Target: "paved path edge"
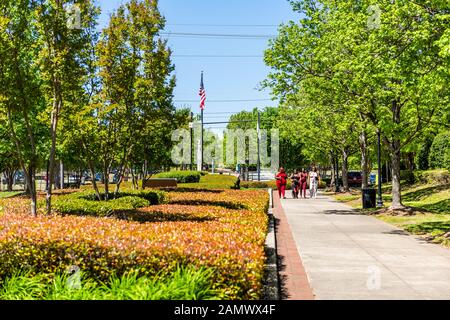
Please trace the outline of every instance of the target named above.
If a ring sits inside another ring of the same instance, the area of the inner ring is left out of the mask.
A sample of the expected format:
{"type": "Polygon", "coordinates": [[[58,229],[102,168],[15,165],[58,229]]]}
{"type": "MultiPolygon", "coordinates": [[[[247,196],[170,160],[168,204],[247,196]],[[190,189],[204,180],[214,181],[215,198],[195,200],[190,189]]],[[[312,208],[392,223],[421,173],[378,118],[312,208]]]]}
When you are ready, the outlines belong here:
{"type": "Polygon", "coordinates": [[[278,194],[274,190],[273,195],[273,212],[275,223],[275,234],[278,274],[279,278],[278,281],[280,290],[279,297],[283,300],[314,300],[314,294],[304,267],[288,222],[278,194]]]}

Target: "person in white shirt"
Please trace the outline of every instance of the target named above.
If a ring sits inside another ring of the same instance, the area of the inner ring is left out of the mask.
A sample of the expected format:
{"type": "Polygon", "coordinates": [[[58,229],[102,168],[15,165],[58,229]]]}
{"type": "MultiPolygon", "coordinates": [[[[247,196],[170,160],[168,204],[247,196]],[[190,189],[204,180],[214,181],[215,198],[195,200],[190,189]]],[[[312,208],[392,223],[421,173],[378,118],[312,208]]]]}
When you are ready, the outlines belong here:
{"type": "Polygon", "coordinates": [[[310,192],[310,197],[313,198],[317,198],[317,192],[319,181],[319,175],[316,167],[313,167],[312,171],[310,171],[308,176],[309,180],[310,192]]]}

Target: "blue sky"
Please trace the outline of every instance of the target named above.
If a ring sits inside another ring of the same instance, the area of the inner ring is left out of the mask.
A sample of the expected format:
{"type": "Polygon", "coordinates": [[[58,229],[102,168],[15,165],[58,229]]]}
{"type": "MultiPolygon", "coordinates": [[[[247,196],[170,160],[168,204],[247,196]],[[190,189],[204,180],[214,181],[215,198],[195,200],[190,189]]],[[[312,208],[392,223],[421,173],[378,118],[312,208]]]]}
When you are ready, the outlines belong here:
{"type": "MultiPolygon", "coordinates": [[[[204,70],[205,86],[207,97],[205,116],[205,121],[209,122],[227,120],[230,114],[244,110],[250,110],[255,107],[276,106],[276,102],[266,101],[232,102],[233,103],[214,102],[210,100],[251,100],[270,99],[270,92],[263,92],[257,89],[261,81],[265,78],[269,71],[263,61],[262,55],[268,44],[268,38],[248,39],[222,38],[209,38],[171,35],[167,35],[169,45],[173,51],[177,86],[175,90],[175,106],[180,107],[185,106],[191,108],[195,114],[199,112],[198,102],[199,98],[198,93],[200,81],[200,73],[204,70]],[[198,57],[198,55],[235,55],[247,57],[198,57]]],[[[291,20],[298,21],[299,15],[293,12],[288,0],[159,0],[160,12],[165,16],[167,25],[163,32],[256,35],[277,35],[277,25],[291,20]]],[[[109,14],[122,3],[127,0],[96,0],[103,10],[100,19],[100,27],[107,24],[109,14]]],[[[209,127],[218,128],[225,125],[214,125],[209,127]]]]}

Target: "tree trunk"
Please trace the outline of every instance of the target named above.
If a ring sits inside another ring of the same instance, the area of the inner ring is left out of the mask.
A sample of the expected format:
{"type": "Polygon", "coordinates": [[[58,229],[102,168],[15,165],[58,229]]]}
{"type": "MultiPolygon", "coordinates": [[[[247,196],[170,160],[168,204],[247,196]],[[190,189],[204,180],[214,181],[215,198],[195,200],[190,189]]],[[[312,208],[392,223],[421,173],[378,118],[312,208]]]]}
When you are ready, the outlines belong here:
{"type": "MultiPolygon", "coordinates": [[[[10,108],[8,107],[7,111],[8,123],[10,130],[10,134],[16,146],[18,161],[19,159],[20,166],[24,173],[24,176],[27,187],[32,191],[30,196],[33,196],[33,191],[34,189],[34,196],[36,192],[35,184],[33,189],[32,185],[32,182],[28,173],[24,159],[22,157],[22,151],[23,147],[22,143],[18,138],[16,134],[12,120],[12,117],[10,108]]],[[[32,205],[36,203],[36,201],[32,199],[32,204],[31,211],[32,215],[36,217],[37,215],[36,205],[32,205]]],[[[32,174],[31,177],[34,177],[34,174],[32,174]]],[[[34,178],[33,181],[34,183],[34,178]]]]}
{"type": "Polygon", "coordinates": [[[336,169],[335,165],[334,156],[332,155],[331,157],[332,161],[331,159],[332,164],[331,169],[332,172],[331,177],[330,187],[334,187],[336,182],[336,169]]]}
{"type": "Polygon", "coordinates": [[[98,200],[101,201],[102,199],[101,195],[99,191],[97,183],[95,179],[95,169],[93,164],[91,160],[89,160],[88,163],[89,168],[91,173],[92,179],[92,183],[94,190],[95,193],[98,200]]]}
{"type": "Polygon", "coordinates": [[[401,157],[399,148],[400,144],[400,140],[394,140],[391,147],[391,165],[392,187],[392,204],[390,208],[395,210],[396,209],[400,209],[404,207],[401,200],[401,194],[400,171],[400,165],[401,157]]]}
{"type": "MultiPolygon", "coordinates": [[[[399,209],[403,208],[401,200],[400,166],[401,156],[401,152],[400,148],[401,142],[394,131],[390,145],[391,157],[392,188],[392,202],[391,209],[399,209]]],[[[398,125],[400,122],[400,109],[401,107],[395,99],[392,103],[392,108],[393,122],[398,125]]]]}
{"type": "Polygon", "coordinates": [[[104,174],[103,178],[105,191],[105,195],[104,198],[106,201],[109,200],[109,166],[106,164],[104,165],[103,176],[104,174]]]}
{"type": "Polygon", "coordinates": [[[29,187],[29,191],[31,202],[31,209],[32,215],[37,216],[37,195],[36,184],[35,173],[36,169],[30,165],[28,172],[29,176],[30,183],[29,187]]]}
{"type": "Polygon", "coordinates": [[[121,184],[123,180],[124,171],[125,166],[121,164],[119,172],[119,176],[114,193],[114,198],[116,198],[119,192],[121,184]]]}
{"type": "Polygon", "coordinates": [[[16,172],[16,170],[7,170],[5,174],[6,175],[7,189],[8,192],[12,192],[13,190],[14,176],[16,172]]]}
{"type": "Polygon", "coordinates": [[[60,95],[60,91],[59,84],[56,79],[54,82],[54,100],[52,112],[51,117],[51,145],[49,161],[49,183],[46,196],[46,209],[47,215],[51,213],[52,183],[53,184],[55,172],[55,162],[56,146],[57,130],[59,115],[61,109],[62,103],[62,98],[60,95]]]}
{"type": "Polygon", "coordinates": [[[367,140],[367,135],[365,131],[366,130],[363,130],[360,135],[359,140],[360,144],[361,156],[361,161],[362,181],[362,188],[367,188],[368,186],[368,178],[369,172],[368,165],[368,161],[367,140]]]}
{"type": "Polygon", "coordinates": [[[342,176],[343,188],[344,192],[348,192],[349,191],[348,178],[348,152],[346,148],[344,148],[342,154],[343,161],[342,166],[342,176]]]}
{"type": "Polygon", "coordinates": [[[147,160],[145,160],[143,165],[142,172],[143,170],[142,175],[143,175],[141,187],[142,191],[144,188],[144,187],[147,177],[147,172],[148,168],[147,167],[147,162],[148,164],[147,160]]]}
{"type": "Polygon", "coordinates": [[[138,188],[138,183],[136,177],[134,173],[134,169],[129,170],[131,171],[132,181],[132,188],[133,190],[137,190],[138,188]]]}

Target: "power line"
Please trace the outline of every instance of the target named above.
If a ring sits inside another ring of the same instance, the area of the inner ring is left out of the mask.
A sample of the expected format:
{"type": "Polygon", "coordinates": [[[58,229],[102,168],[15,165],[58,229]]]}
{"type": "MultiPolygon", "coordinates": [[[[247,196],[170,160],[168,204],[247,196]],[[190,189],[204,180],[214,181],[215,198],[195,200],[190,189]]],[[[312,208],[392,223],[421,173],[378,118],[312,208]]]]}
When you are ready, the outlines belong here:
{"type": "MultiPolygon", "coordinates": [[[[274,101],[270,99],[247,99],[245,100],[207,100],[207,102],[212,103],[221,103],[238,102],[253,102],[270,101],[274,101]]],[[[199,102],[199,100],[174,100],[175,103],[182,103],[199,102]]]]}
{"type": "Polygon", "coordinates": [[[272,38],[277,36],[275,35],[261,35],[239,34],[226,34],[204,33],[193,33],[171,32],[162,32],[159,34],[167,36],[192,37],[205,37],[224,38],[245,39],[267,39],[272,38]]]}
{"type": "Polygon", "coordinates": [[[247,24],[165,24],[168,26],[190,26],[209,27],[277,27],[280,25],[253,24],[255,25],[247,24]]]}
{"type": "Polygon", "coordinates": [[[173,57],[193,58],[263,58],[263,56],[261,55],[173,55],[173,57]]]}

